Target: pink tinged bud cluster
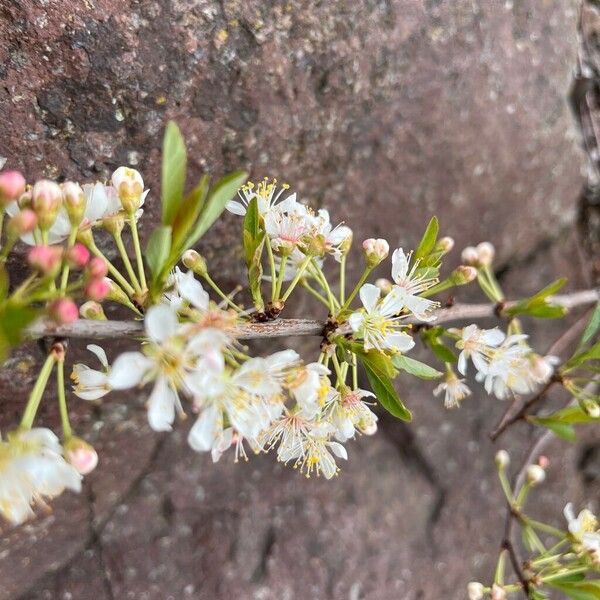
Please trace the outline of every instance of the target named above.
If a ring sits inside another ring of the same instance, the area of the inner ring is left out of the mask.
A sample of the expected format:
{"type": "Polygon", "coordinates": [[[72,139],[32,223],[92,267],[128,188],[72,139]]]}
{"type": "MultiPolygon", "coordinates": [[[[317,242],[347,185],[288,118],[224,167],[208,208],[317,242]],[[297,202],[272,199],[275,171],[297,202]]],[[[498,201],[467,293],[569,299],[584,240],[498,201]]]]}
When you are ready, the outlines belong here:
{"type": "Polygon", "coordinates": [[[98,279],[91,279],[86,285],[84,289],[85,296],[91,300],[98,302],[102,301],[108,296],[111,291],[111,287],[107,281],[103,278],[98,279]]]}
{"type": "Polygon", "coordinates": [[[0,173],[0,206],[3,206],[16,199],[25,191],[26,182],[24,177],[19,171],[5,171],[0,173]]]}
{"type": "Polygon", "coordinates": [[[477,267],[486,267],[491,265],[495,256],[495,247],[489,242],[482,242],[475,247],[469,246],[463,249],[461,256],[463,263],[470,266],[477,267]]]}

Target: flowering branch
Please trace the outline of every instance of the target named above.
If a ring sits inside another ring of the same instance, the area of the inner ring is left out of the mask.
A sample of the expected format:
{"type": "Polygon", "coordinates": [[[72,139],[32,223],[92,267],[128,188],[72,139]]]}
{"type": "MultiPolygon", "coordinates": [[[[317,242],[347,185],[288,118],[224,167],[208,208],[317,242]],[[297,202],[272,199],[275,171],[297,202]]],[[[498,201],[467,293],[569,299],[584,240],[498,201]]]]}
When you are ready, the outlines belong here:
{"type": "MultiPolygon", "coordinates": [[[[121,338],[135,338],[143,335],[143,321],[99,321],[81,320],[61,325],[46,319],[41,319],[28,327],[26,334],[29,339],[37,339],[45,337],[76,338],[95,340],[121,338]]],[[[235,333],[238,339],[256,339],[322,335],[326,322],[312,319],[277,319],[266,323],[243,323],[238,325],[235,333]]],[[[437,325],[443,323],[475,320],[498,316],[497,304],[489,303],[470,304],[466,303],[458,303],[453,306],[432,311],[433,322],[437,325]]],[[[600,292],[595,289],[576,291],[570,294],[549,297],[553,304],[569,309],[597,302],[600,298],[600,292]]],[[[423,324],[419,319],[408,317],[404,322],[408,324],[423,324]]],[[[517,301],[504,303],[505,309],[515,306],[517,301]]],[[[492,439],[496,438],[500,433],[493,432],[492,439]]]]}

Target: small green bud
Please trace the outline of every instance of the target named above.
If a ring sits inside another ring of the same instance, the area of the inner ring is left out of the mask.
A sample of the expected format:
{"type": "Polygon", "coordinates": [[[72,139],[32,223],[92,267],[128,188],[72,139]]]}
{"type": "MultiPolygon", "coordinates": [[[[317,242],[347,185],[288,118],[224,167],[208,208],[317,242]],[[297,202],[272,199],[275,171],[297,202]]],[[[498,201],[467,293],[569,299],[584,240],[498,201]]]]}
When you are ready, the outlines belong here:
{"type": "Polygon", "coordinates": [[[182,256],[182,262],[187,268],[191,270],[196,274],[202,277],[208,274],[207,264],[205,260],[197,251],[191,249],[184,252],[182,256]]]}
{"type": "Polygon", "coordinates": [[[81,305],[79,310],[82,317],[89,320],[105,320],[107,319],[102,307],[98,302],[92,301],[88,301],[81,305]]]}

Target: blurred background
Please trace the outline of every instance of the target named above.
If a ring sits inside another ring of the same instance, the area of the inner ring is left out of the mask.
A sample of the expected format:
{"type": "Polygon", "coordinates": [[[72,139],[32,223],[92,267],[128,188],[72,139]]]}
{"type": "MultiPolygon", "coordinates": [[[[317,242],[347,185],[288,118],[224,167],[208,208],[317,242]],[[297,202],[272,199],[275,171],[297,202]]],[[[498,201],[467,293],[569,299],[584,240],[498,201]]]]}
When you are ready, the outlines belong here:
{"type": "MultiPolygon", "coordinates": [[[[449,269],[458,264],[461,247],[488,239],[498,248],[497,273],[509,298],[532,293],[558,276],[568,276],[570,290],[597,284],[600,219],[596,198],[593,129],[600,15],[595,2],[574,0],[341,0],[336,2],[235,0],[0,0],[0,157],[32,179],[43,177],[89,181],[106,178],[123,163],[141,171],[150,191],[142,224],[147,235],[159,212],[160,145],[166,120],[176,119],[187,138],[192,178],[245,167],[256,180],[268,175],[289,183],[302,198],[354,228],[355,240],[385,236],[393,247],[412,248],[433,213],[440,218],[442,234],[456,238],[456,252],[447,259],[449,269]]],[[[236,466],[227,455],[214,467],[209,456],[192,453],[185,441],[189,423],[181,423],[173,434],[159,435],[149,430],[141,396],[116,393],[99,406],[72,399],[77,431],[98,449],[101,464],[86,480],[82,496],[63,495],[48,514],[21,528],[0,530],[0,599],[257,599],[463,599],[470,579],[490,580],[501,540],[504,509],[492,458],[499,447],[508,447],[516,460],[530,444],[532,432],[525,426],[514,427],[494,446],[487,436],[507,405],[477,393],[457,411],[445,411],[431,384],[400,378],[399,391],[416,417],[410,427],[382,416],[378,435],[348,444],[349,461],[335,480],[306,479],[265,455],[236,466]]],[[[554,441],[547,451],[551,462],[547,484],[537,492],[534,514],[559,524],[565,502],[599,501],[600,442],[584,431],[576,445],[554,441]]],[[[245,282],[238,219],[226,214],[199,246],[225,290],[245,282]]],[[[0,371],[0,430],[15,424],[42,357],[34,344],[16,353],[0,371]]],[[[565,327],[559,322],[526,323],[534,348],[543,353],[565,327]]],[[[47,424],[59,422],[51,397],[41,415],[47,424]]],[[[303,352],[315,352],[318,339],[292,342],[303,352]]],[[[291,307],[300,316],[317,316],[309,302],[291,307]]],[[[349,261],[356,275],[362,259],[357,249],[349,261]]],[[[107,347],[110,356],[128,345],[117,341],[107,347]]],[[[74,344],[72,358],[81,360],[86,351],[74,344]]],[[[477,294],[463,292],[457,300],[476,300],[477,294]]]]}

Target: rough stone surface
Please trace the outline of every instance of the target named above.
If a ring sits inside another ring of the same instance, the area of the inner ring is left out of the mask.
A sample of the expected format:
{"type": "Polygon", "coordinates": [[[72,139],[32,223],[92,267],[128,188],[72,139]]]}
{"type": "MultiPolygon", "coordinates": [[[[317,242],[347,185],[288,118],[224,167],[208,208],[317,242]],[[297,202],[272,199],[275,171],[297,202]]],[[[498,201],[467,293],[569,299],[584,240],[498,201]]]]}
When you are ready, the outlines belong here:
{"type": "MultiPolygon", "coordinates": [[[[153,2],[0,0],[0,155],[32,176],[105,177],[122,162],[140,168],[156,192],[160,139],[166,118],[177,118],[189,139],[192,174],[247,167],[256,178],[270,173],[285,178],[316,205],[326,205],[355,228],[357,238],[373,234],[410,247],[433,212],[460,244],[489,238],[499,247],[506,290],[513,297],[532,292],[559,275],[571,275],[574,288],[588,283],[574,236],[564,229],[574,215],[580,184],[580,160],[565,98],[575,54],[576,2],[441,2],[429,1],[285,2],[182,0],[153,2]]],[[[76,402],[75,427],[98,448],[102,460],[80,496],[64,495],[45,518],[0,535],[0,599],[226,599],[464,599],[466,581],[491,574],[501,534],[502,501],[491,465],[494,451],[486,436],[506,405],[477,395],[460,411],[446,412],[431,396],[432,385],[402,383],[403,395],[416,414],[410,427],[383,417],[379,434],[349,444],[350,462],[336,481],[308,480],[262,456],[239,466],[193,454],[184,443],[188,423],[163,437],[148,430],[141,396],[115,395],[101,406],[76,402]]],[[[599,498],[600,449],[584,432],[579,445],[551,445],[549,481],[537,498],[536,515],[559,522],[563,502],[599,498]]],[[[0,373],[0,431],[15,423],[41,356],[33,346],[22,349],[0,373]]],[[[228,216],[201,244],[225,282],[239,282],[237,220],[228,216]]],[[[534,344],[542,351],[559,332],[556,323],[531,325],[534,344]]],[[[505,439],[516,457],[528,446],[532,431],[517,426],[505,439]]],[[[43,422],[57,424],[55,403],[50,395],[41,416],[43,422]]],[[[157,193],[148,201],[148,224],[157,217],[157,193]]]]}

